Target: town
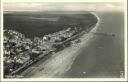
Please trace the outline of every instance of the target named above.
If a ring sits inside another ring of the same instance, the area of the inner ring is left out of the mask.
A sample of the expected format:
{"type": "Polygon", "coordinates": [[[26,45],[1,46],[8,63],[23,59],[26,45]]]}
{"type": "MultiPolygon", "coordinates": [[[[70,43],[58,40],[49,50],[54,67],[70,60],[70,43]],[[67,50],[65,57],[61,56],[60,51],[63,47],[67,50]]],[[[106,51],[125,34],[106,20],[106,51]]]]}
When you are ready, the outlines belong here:
{"type": "Polygon", "coordinates": [[[48,54],[59,52],[57,51],[64,49],[66,47],[70,46],[70,45],[75,43],[76,42],[80,42],[80,40],[78,39],[74,40],[75,38],[71,40],[72,37],[74,37],[78,36],[78,34],[82,33],[82,28],[78,26],[73,26],[54,33],[45,35],[41,37],[35,37],[32,39],[26,38],[25,35],[16,31],[12,30],[5,29],[4,32],[4,74],[5,76],[3,77],[6,77],[6,75],[13,75],[25,68],[26,68],[35,62],[43,58],[46,58],[44,57],[48,54]]]}

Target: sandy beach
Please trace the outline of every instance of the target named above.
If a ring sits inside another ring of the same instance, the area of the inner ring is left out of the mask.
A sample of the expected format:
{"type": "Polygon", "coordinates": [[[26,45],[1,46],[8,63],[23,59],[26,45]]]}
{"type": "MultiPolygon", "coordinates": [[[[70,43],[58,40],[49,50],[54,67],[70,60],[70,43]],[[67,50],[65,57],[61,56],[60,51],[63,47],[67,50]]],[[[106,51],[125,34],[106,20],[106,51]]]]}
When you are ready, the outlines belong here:
{"type": "MultiPolygon", "coordinates": [[[[72,45],[69,47],[65,48],[65,49],[54,54],[49,58],[45,61],[41,63],[36,66],[31,66],[20,75],[22,75],[28,78],[28,77],[31,78],[43,78],[56,77],[60,76],[59,77],[63,76],[64,73],[68,71],[71,67],[76,57],[79,55],[81,48],[88,46],[89,39],[90,40],[92,39],[94,34],[93,33],[94,31],[95,33],[97,29],[99,24],[99,18],[97,17],[98,18],[98,22],[94,28],[87,34],[84,34],[84,35],[80,37],[81,42],[77,44],[72,45]]],[[[96,15],[95,13],[94,15],[96,15]]]]}

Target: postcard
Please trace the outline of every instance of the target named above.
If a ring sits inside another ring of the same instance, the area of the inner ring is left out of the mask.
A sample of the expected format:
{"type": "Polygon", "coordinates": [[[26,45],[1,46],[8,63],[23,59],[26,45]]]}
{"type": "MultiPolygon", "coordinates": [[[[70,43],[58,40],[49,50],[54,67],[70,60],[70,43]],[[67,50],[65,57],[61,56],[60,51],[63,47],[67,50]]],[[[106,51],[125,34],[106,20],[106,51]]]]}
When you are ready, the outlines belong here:
{"type": "Polygon", "coordinates": [[[55,1],[49,0],[48,1],[42,0],[2,0],[1,3],[1,63],[1,80],[4,81],[126,81],[127,79],[127,15],[126,0],[98,0],[100,1],[92,0],[86,0],[88,1],[78,0],[75,1],[71,0],[67,1],[67,0],[60,1],[56,0],[55,1]]]}

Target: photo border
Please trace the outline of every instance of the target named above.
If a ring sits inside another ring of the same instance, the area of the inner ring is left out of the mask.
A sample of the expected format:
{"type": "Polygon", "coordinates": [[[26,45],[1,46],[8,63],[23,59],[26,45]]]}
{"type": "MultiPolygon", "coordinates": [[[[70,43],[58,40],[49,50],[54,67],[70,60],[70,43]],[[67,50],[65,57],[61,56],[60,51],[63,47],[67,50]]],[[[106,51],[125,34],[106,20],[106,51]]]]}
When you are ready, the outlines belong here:
{"type": "MultiPolygon", "coordinates": [[[[127,81],[127,67],[128,69],[127,64],[127,0],[121,0],[124,4],[124,54],[125,54],[124,58],[125,62],[124,66],[125,70],[124,68],[125,73],[125,77],[123,78],[67,78],[69,79],[65,78],[21,78],[19,79],[15,78],[9,79],[11,78],[7,79],[3,78],[3,69],[2,71],[3,67],[3,6],[4,0],[1,0],[1,1],[0,5],[1,3],[0,9],[1,7],[0,12],[1,10],[0,19],[1,19],[0,24],[1,29],[0,32],[1,33],[0,38],[1,36],[0,43],[0,47],[1,57],[0,55],[1,61],[1,67],[0,65],[1,69],[0,68],[1,76],[1,81],[127,81]]],[[[58,0],[53,0],[55,1],[51,0],[46,0],[48,1],[44,0],[28,0],[30,1],[29,2],[33,1],[38,2],[36,1],[47,2],[68,2],[66,3],[71,2],[84,2],[93,1],[91,2],[95,1],[102,2],[102,1],[106,1],[109,2],[106,0],[98,0],[100,1],[96,0],[74,0],[76,1],[72,0],[62,0],[64,1],[58,0]]],[[[14,1],[15,3],[15,0],[12,0],[12,2],[14,1]]],[[[108,0],[111,1],[113,0],[108,0]]],[[[22,1],[24,0],[20,0],[22,1]]],[[[25,0],[27,1],[29,1],[27,0],[25,0]]]]}

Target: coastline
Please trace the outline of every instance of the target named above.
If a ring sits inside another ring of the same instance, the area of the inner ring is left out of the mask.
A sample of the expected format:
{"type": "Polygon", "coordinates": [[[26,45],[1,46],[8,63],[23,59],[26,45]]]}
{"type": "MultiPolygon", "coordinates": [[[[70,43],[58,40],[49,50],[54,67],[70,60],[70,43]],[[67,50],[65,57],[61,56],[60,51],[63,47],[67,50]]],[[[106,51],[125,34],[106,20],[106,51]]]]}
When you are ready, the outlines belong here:
{"type": "Polygon", "coordinates": [[[81,42],[77,44],[70,46],[72,47],[65,48],[65,49],[54,54],[47,60],[36,67],[31,67],[23,72],[22,75],[26,77],[32,78],[33,77],[35,78],[40,77],[38,78],[42,77],[46,77],[44,78],[51,77],[57,77],[62,75],[70,69],[74,61],[79,54],[80,53],[80,49],[87,46],[87,45],[90,39],[91,40],[93,38],[94,34],[91,32],[96,32],[97,29],[100,21],[99,17],[95,14],[97,13],[91,13],[97,17],[98,21],[95,26],[89,33],[85,34],[84,35],[80,37],[81,42]],[[27,72],[30,71],[29,73],[27,72]]]}

